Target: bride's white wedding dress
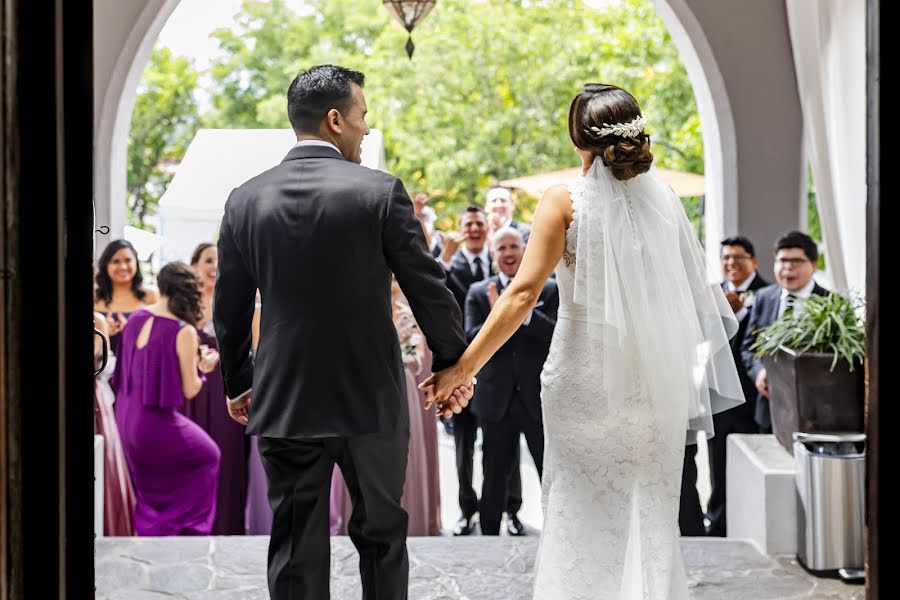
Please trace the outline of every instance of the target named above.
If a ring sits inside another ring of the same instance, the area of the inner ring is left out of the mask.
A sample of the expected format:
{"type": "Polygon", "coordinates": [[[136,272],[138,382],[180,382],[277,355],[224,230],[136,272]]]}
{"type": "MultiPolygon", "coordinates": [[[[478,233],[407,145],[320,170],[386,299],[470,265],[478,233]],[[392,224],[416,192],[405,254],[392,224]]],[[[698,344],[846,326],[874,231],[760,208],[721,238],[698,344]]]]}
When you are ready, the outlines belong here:
{"type": "Polygon", "coordinates": [[[549,355],[541,375],[545,446],[543,484],[544,523],[536,569],[535,600],[688,600],[688,590],[678,542],[677,517],[686,432],[702,430],[712,433],[711,415],[744,401],[727,340],[738,326],[719,286],[707,284],[703,255],[679,200],[654,170],[625,182],[616,180],[598,158],[586,175],[569,185],[574,211],[563,258],[556,269],[560,295],[559,315],[549,355]]]}

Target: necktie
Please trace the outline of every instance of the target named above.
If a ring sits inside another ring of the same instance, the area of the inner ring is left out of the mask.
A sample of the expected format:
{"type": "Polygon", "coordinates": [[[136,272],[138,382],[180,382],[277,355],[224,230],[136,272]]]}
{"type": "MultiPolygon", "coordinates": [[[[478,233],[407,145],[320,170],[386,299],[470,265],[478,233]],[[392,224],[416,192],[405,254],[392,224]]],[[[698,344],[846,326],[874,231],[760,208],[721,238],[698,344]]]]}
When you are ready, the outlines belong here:
{"type": "Polygon", "coordinates": [[[793,312],[797,298],[796,294],[792,293],[788,293],[786,297],[784,314],[787,314],[793,312]]]}
{"type": "Polygon", "coordinates": [[[480,257],[476,256],[473,261],[474,265],[475,265],[474,278],[475,281],[480,281],[484,279],[484,271],[482,267],[482,261],[480,257]]]}

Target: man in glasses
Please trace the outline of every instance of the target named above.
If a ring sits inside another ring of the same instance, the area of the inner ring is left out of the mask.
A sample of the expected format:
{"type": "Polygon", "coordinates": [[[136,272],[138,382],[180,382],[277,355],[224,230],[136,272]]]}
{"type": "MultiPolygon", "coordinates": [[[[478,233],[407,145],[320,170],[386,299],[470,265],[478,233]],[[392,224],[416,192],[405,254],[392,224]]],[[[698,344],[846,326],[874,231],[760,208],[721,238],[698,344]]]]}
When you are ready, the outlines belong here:
{"type": "MultiPolygon", "coordinates": [[[[715,436],[707,441],[711,479],[711,492],[706,515],[710,523],[705,529],[705,535],[725,537],[726,533],[726,437],[732,433],[757,433],[759,428],[754,419],[757,390],[743,363],[741,352],[744,339],[748,332],[749,314],[754,302],[756,292],[770,284],[757,272],[759,261],[752,242],[744,236],[734,236],[721,241],[720,257],[724,279],[721,286],[739,324],[738,331],[730,341],[731,348],[745,397],[745,403],[713,416],[715,436]]],[[[687,446],[683,483],[682,498],[681,514],[690,522],[697,520],[698,513],[702,517],[696,483],[696,445],[687,446]]]]}
{"type": "Polygon", "coordinates": [[[816,283],[813,278],[818,263],[818,250],[815,241],[803,232],[791,231],[776,241],[774,270],[776,283],[765,288],[756,293],[750,312],[742,349],[743,362],[749,376],[754,382],[758,394],[755,412],[755,419],[762,433],[772,433],[766,372],[761,361],[750,348],[756,340],[755,330],[769,326],[786,312],[798,309],[804,300],[814,294],[824,296],[831,293],[816,283]]]}

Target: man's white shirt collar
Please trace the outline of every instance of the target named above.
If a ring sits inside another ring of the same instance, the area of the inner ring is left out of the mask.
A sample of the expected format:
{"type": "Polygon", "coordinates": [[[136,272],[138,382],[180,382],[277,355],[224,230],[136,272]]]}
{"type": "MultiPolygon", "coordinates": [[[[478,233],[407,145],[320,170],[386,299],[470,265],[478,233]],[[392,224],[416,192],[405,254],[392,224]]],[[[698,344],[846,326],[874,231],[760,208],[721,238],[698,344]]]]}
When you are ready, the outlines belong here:
{"type": "Polygon", "coordinates": [[[463,255],[471,267],[473,266],[473,262],[476,256],[480,257],[482,261],[482,268],[486,274],[488,271],[490,257],[487,245],[485,246],[480,254],[476,255],[469,251],[466,246],[462,245],[460,249],[463,255]]]}
{"type": "Polygon", "coordinates": [[[509,283],[511,282],[512,278],[508,277],[506,274],[501,271],[499,273],[499,277],[501,285],[504,288],[508,287],[509,283]]]}
{"type": "Polygon", "coordinates": [[[295,144],[294,148],[303,147],[313,146],[328,147],[333,149],[340,154],[340,150],[336,146],[329,142],[322,140],[301,140],[295,144]]]}
{"type": "Polygon", "coordinates": [[[750,276],[743,281],[740,285],[736,286],[729,280],[727,282],[728,291],[736,291],[740,292],[747,291],[754,280],[755,280],[757,273],[754,271],[750,276]]]}
{"type": "MultiPolygon", "coordinates": [[[[814,279],[811,279],[807,285],[793,293],[795,296],[806,299],[811,296],[816,283],[814,279]]],[[[782,300],[786,299],[791,292],[783,287],[781,290],[781,296],[780,296],[782,300]]]]}

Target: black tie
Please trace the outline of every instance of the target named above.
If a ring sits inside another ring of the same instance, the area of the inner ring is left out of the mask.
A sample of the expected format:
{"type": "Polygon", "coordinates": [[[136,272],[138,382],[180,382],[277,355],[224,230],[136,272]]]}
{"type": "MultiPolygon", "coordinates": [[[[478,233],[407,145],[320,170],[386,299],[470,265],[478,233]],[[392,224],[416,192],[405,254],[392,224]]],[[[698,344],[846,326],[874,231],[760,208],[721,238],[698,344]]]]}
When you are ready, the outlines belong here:
{"type": "Polygon", "coordinates": [[[473,260],[474,266],[475,264],[474,279],[476,281],[480,281],[484,279],[484,272],[482,266],[482,261],[480,257],[476,256],[473,260]]]}
{"type": "Polygon", "coordinates": [[[784,313],[787,314],[793,312],[793,311],[797,297],[795,293],[787,293],[784,313]]]}

